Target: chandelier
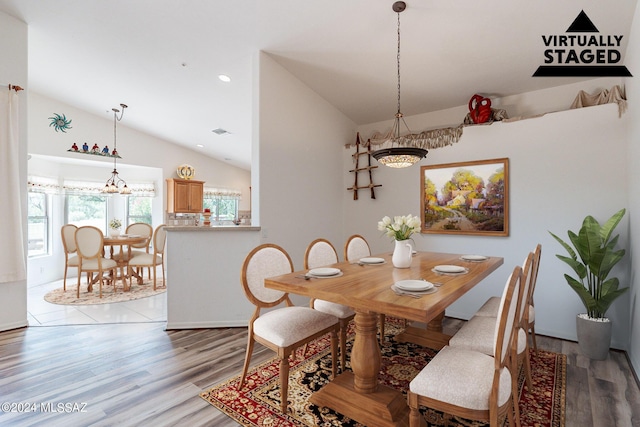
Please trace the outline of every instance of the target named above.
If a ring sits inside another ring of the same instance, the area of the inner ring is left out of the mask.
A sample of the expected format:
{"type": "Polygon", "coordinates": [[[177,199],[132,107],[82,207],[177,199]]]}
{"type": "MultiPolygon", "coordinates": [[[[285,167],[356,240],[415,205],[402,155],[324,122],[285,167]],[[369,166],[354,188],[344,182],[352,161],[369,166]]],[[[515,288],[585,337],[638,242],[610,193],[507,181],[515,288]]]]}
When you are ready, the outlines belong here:
{"type": "Polygon", "coordinates": [[[110,178],[106,182],[105,186],[101,192],[111,194],[117,193],[126,195],[131,194],[131,191],[124,180],[120,178],[117,169],[117,160],[118,156],[117,147],[117,122],[121,120],[127,105],[123,104],[119,104],[122,109],[112,108],[114,115],[114,140],[113,149],[114,167],[110,178]],[[118,117],[118,112],[121,115],[118,117]]]}
{"type": "Polygon", "coordinates": [[[400,13],[406,9],[406,3],[402,1],[398,1],[393,4],[392,8],[397,14],[397,88],[398,92],[397,99],[397,111],[392,129],[386,142],[392,145],[390,148],[385,148],[374,151],[372,155],[378,162],[386,166],[396,168],[404,168],[412,165],[419,161],[427,155],[428,151],[424,149],[413,146],[404,145],[411,142],[413,136],[406,123],[401,112],[400,103],[401,98],[400,59],[400,13]],[[408,132],[406,136],[400,136],[400,124],[401,120],[408,132]]]}

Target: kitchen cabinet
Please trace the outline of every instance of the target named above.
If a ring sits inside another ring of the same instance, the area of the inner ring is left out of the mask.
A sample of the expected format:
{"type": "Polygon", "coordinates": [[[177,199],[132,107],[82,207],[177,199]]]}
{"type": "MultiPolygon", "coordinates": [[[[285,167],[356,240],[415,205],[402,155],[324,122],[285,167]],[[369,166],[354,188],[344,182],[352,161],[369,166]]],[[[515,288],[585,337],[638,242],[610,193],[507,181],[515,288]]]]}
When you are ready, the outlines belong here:
{"type": "Polygon", "coordinates": [[[203,204],[204,182],[200,181],[179,179],[167,179],[167,213],[199,213],[203,211],[203,204]]]}

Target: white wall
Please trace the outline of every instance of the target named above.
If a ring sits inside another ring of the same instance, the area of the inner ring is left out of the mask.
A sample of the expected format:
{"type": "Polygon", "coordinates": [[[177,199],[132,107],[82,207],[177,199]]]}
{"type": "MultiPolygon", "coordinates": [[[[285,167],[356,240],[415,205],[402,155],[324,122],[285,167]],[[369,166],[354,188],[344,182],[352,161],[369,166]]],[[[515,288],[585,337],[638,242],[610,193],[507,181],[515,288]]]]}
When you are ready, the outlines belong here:
{"type": "MultiPolygon", "coordinates": [[[[28,39],[27,25],[10,16],[0,12],[0,51],[4,57],[0,62],[0,82],[1,90],[7,90],[6,85],[11,84],[20,86],[26,89],[28,75],[27,71],[28,55],[27,43],[28,39]]],[[[26,293],[26,280],[16,282],[0,283],[0,331],[26,326],[27,322],[26,293]]],[[[26,212],[26,200],[27,126],[27,90],[19,94],[20,108],[19,112],[20,118],[19,128],[20,148],[19,152],[20,162],[20,175],[24,191],[21,200],[0,200],[0,203],[18,203],[22,206],[23,212],[26,212]]],[[[27,248],[26,227],[26,219],[22,225],[24,237],[24,247],[27,248]]],[[[14,226],[19,227],[20,223],[14,226]]]]}
{"type": "MultiPolygon", "coordinates": [[[[631,280],[631,291],[624,297],[630,304],[629,357],[636,373],[640,373],[640,279],[637,274],[640,263],[640,228],[638,220],[640,216],[640,195],[633,184],[640,183],[640,128],[640,105],[636,97],[640,92],[640,84],[637,77],[626,79],[626,87],[629,100],[628,112],[629,120],[627,120],[628,127],[627,131],[629,183],[629,203],[631,223],[630,230],[630,255],[632,267],[630,276],[631,280]]],[[[636,7],[625,64],[634,76],[640,75],[640,7],[636,7]]]]}
{"type": "Polygon", "coordinates": [[[341,255],[343,242],[342,223],[343,219],[342,202],[343,183],[342,178],[342,158],[343,146],[355,139],[355,124],[341,113],[279,65],[266,54],[260,53],[259,137],[260,223],[262,230],[262,241],[279,244],[289,252],[297,269],[302,269],[304,252],[308,243],[321,236],[332,242],[341,255]]]}
{"type": "MultiPolygon", "coordinates": [[[[538,243],[542,243],[542,259],[536,291],[536,329],[538,333],[575,340],[575,315],[584,311],[580,300],[564,281],[563,274],[570,271],[553,255],[564,251],[548,233],[548,229],[564,237],[567,229],[578,229],[584,216],[590,214],[603,221],[621,208],[628,206],[628,184],[625,124],[629,116],[619,117],[616,103],[588,108],[559,112],[532,119],[486,126],[466,127],[460,141],[452,146],[433,150],[419,164],[426,165],[507,157],[510,162],[510,237],[459,236],[428,234],[415,237],[419,249],[459,253],[480,253],[505,257],[505,265],[446,311],[448,315],[468,319],[489,296],[499,295],[507,277],[514,265],[521,264],[525,256],[538,243]]],[[[344,192],[345,234],[360,233],[367,238],[374,252],[391,250],[391,242],[376,229],[377,221],[385,215],[419,214],[420,204],[420,167],[414,167],[401,170],[380,167],[374,171],[374,183],[383,185],[376,190],[376,201],[363,196],[357,201],[351,200],[351,194],[344,192]]],[[[519,95],[516,102],[510,99],[498,100],[497,104],[537,105],[536,99],[547,103],[550,111],[559,110],[558,105],[569,106],[577,93],[577,88],[565,102],[566,88],[519,95]]],[[[628,301],[621,297],[607,313],[616,324],[612,344],[616,348],[626,348],[628,341],[628,301]]],[[[411,129],[421,130],[462,121],[467,110],[463,108],[411,118],[411,129]]],[[[344,185],[353,184],[353,175],[346,172],[350,168],[352,148],[343,153],[344,185]]],[[[628,244],[629,214],[617,230],[621,235],[620,244],[625,248],[628,244]]],[[[373,129],[386,130],[385,124],[378,123],[358,128],[362,136],[368,137],[373,129]]],[[[617,271],[623,284],[628,284],[629,256],[617,271]]],[[[580,88],[591,92],[604,81],[584,82],[580,88]]],[[[612,82],[605,79],[607,90],[612,82]]]]}

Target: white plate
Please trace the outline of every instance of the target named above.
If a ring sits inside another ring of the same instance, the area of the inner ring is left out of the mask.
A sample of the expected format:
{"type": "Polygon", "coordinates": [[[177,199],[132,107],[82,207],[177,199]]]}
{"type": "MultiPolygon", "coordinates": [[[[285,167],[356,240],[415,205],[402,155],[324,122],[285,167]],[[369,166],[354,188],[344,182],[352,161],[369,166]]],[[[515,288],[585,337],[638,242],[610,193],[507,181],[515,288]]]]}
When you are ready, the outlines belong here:
{"type": "Polygon", "coordinates": [[[467,261],[484,261],[488,259],[488,257],[487,256],[479,255],[464,255],[460,257],[462,258],[460,259],[467,261]]]}
{"type": "Polygon", "coordinates": [[[385,262],[384,258],[369,257],[365,257],[360,259],[359,262],[365,264],[381,264],[385,262]]]}
{"type": "Polygon", "coordinates": [[[396,287],[402,290],[409,291],[426,291],[434,287],[432,283],[422,280],[402,280],[395,283],[396,287]]]}
{"type": "Polygon", "coordinates": [[[439,265],[434,267],[434,271],[435,270],[442,273],[462,273],[467,271],[465,267],[454,265],[439,265]]]}
{"type": "Polygon", "coordinates": [[[308,274],[314,276],[333,276],[338,275],[341,271],[340,269],[334,268],[317,268],[309,270],[308,274]]]}

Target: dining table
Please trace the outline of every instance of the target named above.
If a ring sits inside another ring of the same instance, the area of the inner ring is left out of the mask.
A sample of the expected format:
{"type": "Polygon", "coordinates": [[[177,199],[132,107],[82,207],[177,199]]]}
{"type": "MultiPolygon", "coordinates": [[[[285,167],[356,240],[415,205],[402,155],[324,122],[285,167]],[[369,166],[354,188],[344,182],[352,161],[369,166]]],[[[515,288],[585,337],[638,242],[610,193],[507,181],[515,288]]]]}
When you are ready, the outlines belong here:
{"type": "Polygon", "coordinates": [[[377,325],[379,313],[422,324],[408,327],[394,338],[399,341],[410,341],[438,350],[448,344],[449,336],[443,332],[442,322],[446,308],[470,290],[502,265],[503,257],[485,256],[470,257],[460,254],[418,251],[414,255],[409,268],[394,268],[390,254],[375,255],[356,262],[341,262],[325,267],[340,270],[337,274],[322,276],[312,275],[306,270],[264,279],[265,287],[312,298],[325,300],[349,306],[355,310],[355,336],[350,358],[352,371],[344,371],[309,398],[316,405],[330,408],[369,427],[408,426],[409,409],[406,399],[400,391],[379,383],[378,379],[381,363],[381,353],[377,338],[377,325]],[[397,290],[396,283],[413,283],[424,280],[434,285],[430,290],[416,297],[397,290]],[[369,263],[369,259],[375,259],[376,263],[369,263]]]}
{"type": "Polygon", "coordinates": [[[129,260],[131,257],[131,246],[147,242],[149,238],[148,236],[129,234],[121,234],[116,236],[105,236],[103,240],[104,247],[109,247],[110,258],[115,260],[121,272],[120,276],[112,278],[115,281],[121,278],[123,285],[123,290],[128,291],[129,287],[127,280],[130,276],[135,277],[140,285],[143,281],[142,277],[135,271],[129,272],[128,265],[129,260]],[[115,252],[114,247],[116,246],[120,247],[119,252],[115,252]],[[125,268],[127,271],[125,274],[125,268]]]}

